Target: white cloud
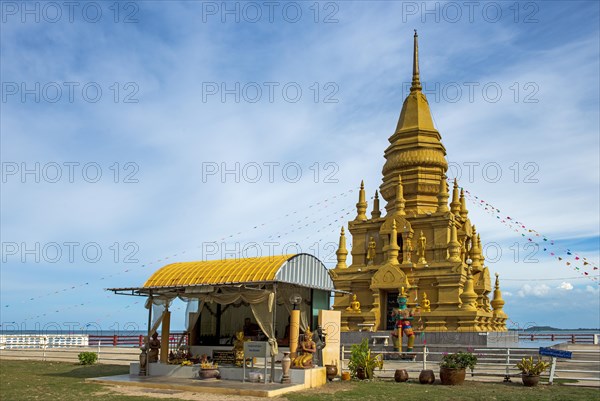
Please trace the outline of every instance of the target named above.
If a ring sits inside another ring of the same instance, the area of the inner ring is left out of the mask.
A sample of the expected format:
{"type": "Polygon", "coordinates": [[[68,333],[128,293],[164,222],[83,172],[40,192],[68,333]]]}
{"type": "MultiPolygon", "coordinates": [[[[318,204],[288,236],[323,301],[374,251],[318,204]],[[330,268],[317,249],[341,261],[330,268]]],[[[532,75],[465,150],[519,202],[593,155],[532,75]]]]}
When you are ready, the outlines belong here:
{"type": "Polygon", "coordinates": [[[525,283],[517,293],[519,297],[533,296],[538,297],[543,297],[549,294],[551,288],[545,284],[541,284],[533,286],[525,283]]]}
{"type": "Polygon", "coordinates": [[[560,289],[568,291],[573,290],[573,288],[574,288],[572,284],[568,282],[562,282],[560,286],[557,287],[557,289],[560,289]]]}
{"type": "Polygon", "coordinates": [[[585,291],[593,294],[600,294],[600,288],[591,286],[592,285],[587,285],[585,289],[585,291]]]}

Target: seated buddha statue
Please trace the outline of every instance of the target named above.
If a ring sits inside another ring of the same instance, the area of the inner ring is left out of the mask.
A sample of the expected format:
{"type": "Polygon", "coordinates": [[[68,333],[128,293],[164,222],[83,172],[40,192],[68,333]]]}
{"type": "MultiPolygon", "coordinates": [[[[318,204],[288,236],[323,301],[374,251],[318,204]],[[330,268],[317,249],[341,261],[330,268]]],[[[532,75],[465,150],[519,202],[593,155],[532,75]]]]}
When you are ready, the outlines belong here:
{"type": "Polygon", "coordinates": [[[300,344],[300,349],[297,357],[293,361],[292,366],[295,368],[303,368],[305,369],[313,367],[313,354],[317,351],[315,342],[312,339],[312,333],[308,328],[304,334],[303,340],[300,344]]]}
{"type": "Polygon", "coordinates": [[[357,298],[356,294],[353,294],[352,300],[349,307],[346,308],[347,311],[351,312],[360,313],[361,311],[360,307],[360,303],[357,299],[357,298]]]}
{"type": "Polygon", "coordinates": [[[430,312],[431,310],[431,305],[430,301],[427,297],[427,295],[424,291],[423,294],[421,302],[421,308],[423,312],[430,312]]]}

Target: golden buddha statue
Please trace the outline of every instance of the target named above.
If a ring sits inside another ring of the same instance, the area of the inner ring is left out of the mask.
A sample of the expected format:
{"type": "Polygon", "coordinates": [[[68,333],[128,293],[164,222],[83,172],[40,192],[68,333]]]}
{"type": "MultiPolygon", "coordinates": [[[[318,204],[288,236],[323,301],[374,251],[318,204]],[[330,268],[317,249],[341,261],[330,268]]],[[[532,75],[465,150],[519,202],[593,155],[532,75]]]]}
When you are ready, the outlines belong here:
{"type": "Polygon", "coordinates": [[[312,339],[312,333],[308,327],[304,334],[303,340],[300,344],[300,351],[298,356],[293,360],[292,365],[294,368],[298,368],[305,369],[313,367],[313,354],[317,351],[315,342],[312,339]]]}
{"type": "Polygon", "coordinates": [[[360,313],[361,311],[360,307],[360,303],[357,299],[357,298],[356,294],[353,294],[352,300],[349,307],[346,308],[347,311],[351,312],[360,313]]]}
{"type": "Polygon", "coordinates": [[[366,259],[367,259],[367,265],[373,264],[376,254],[376,243],[373,237],[370,237],[370,241],[369,241],[366,259]]]}
{"type": "Polygon", "coordinates": [[[233,349],[235,353],[235,362],[236,366],[242,366],[242,365],[244,361],[244,343],[249,340],[245,338],[244,333],[243,331],[240,331],[236,333],[236,337],[234,341],[234,347],[233,349]]]}
{"type": "Polygon", "coordinates": [[[431,305],[430,301],[427,297],[427,295],[424,291],[423,293],[421,303],[421,308],[422,312],[430,312],[431,310],[431,305]]]}
{"type": "Polygon", "coordinates": [[[407,263],[411,263],[412,253],[414,250],[412,246],[412,242],[409,237],[408,239],[407,237],[406,255],[405,258],[405,262],[407,263]]]}
{"type": "Polygon", "coordinates": [[[418,255],[418,259],[417,263],[424,264],[428,263],[427,262],[425,258],[426,241],[426,237],[424,235],[422,230],[420,234],[418,241],[418,251],[417,249],[418,255]]]}

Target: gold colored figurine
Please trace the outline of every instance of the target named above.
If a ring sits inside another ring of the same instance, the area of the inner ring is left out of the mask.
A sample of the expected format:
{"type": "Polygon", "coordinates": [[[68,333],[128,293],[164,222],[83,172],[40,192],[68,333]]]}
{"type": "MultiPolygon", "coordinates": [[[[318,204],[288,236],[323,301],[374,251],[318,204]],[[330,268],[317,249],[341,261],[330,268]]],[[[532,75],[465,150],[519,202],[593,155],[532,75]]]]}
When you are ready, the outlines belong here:
{"type": "Polygon", "coordinates": [[[304,338],[300,345],[300,352],[298,356],[294,359],[292,364],[294,368],[298,368],[305,369],[313,367],[313,354],[317,351],[315,342],[312,339],[312,332],[307,328],[304,334],[304,338]]]}
{"type": "Polygon", "coordinates": [[[346,309],[346,310],[351,312],[360,313],[361,311],[360,307],[360,303],[357,299],[357,298],[356,294],[353,294],[352,300],[349,307],[347,308],[346,309]]]}
{"type": "Polygon", "coordinates": [[[407,237],[407,243],[406,256],[405,260],[407,263],[411,263],[412,262],[411,257],[412,259],[412,253],[414,250],[412,246],[412,242],[409,237],[408,239],[407,237]]]}
{"type": "Polygon", "coordinates": [[[431,307],[431,303],[430,301],[427,297],[427,295],[424,291],[423,293],[421,303],[421,308],[422,312],[430,312],[431,310],[430,305],[431,307]]]}
{"type": "Polygon", "coordinates": [[[369,265],[373,264],[376,254],[376,243],[373,237],[370,237],[367,254],[367,264],[369,265]]]}
{"type": "Polygon", "coordinates": [[[416,263],[422,264],[426,264],[427,262],[425,258],[426,241],[426,237],[424,235],[422,230],[420,234],[418,241],[419,246],[418,247],[418,262],[416,263]]]}
{"type": "Polygon", "coordinates": [[[234,341],[235,362],[236,366],[242,366],[242,365],[244,361],[244,343],[249,340],[245,338],[244,333],[243,331],[240,331],[236,333],[236,337],[234,341]]]}

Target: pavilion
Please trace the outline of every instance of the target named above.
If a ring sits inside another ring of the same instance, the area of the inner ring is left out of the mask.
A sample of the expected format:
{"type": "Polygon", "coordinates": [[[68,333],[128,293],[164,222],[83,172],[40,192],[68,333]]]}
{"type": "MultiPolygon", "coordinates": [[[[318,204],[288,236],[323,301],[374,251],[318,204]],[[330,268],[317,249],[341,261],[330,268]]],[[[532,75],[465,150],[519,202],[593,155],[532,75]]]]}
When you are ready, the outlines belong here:
{"type": "Polygon", "coordinates": [[[161,349],[167,351],[161,352],[160,360],[163,364],[168,362],[170,319],[169,305],[177,298],[187,303],[184,334],[189,336],[190,351],[196,354],[199,346],[216,346],[230,344],[236,332],[241,331],[245,320],[249,318],[259,326],[265,341],[269,343],[273,357],[278,353],[277,338],[282,337],[288,324],[291,310],[300,309],[300,329],[314,328],[319,310],[329,310],[331,292],[335,291],[332,280],[325,265],[317,258],[309,254],[293,254],[261,257],[173,263],[158,269],[141,287],[119,288],[108,288],[116,294],[147,297],[146,307],[148,311],[148,338],[161,326],[161,349]]]}

